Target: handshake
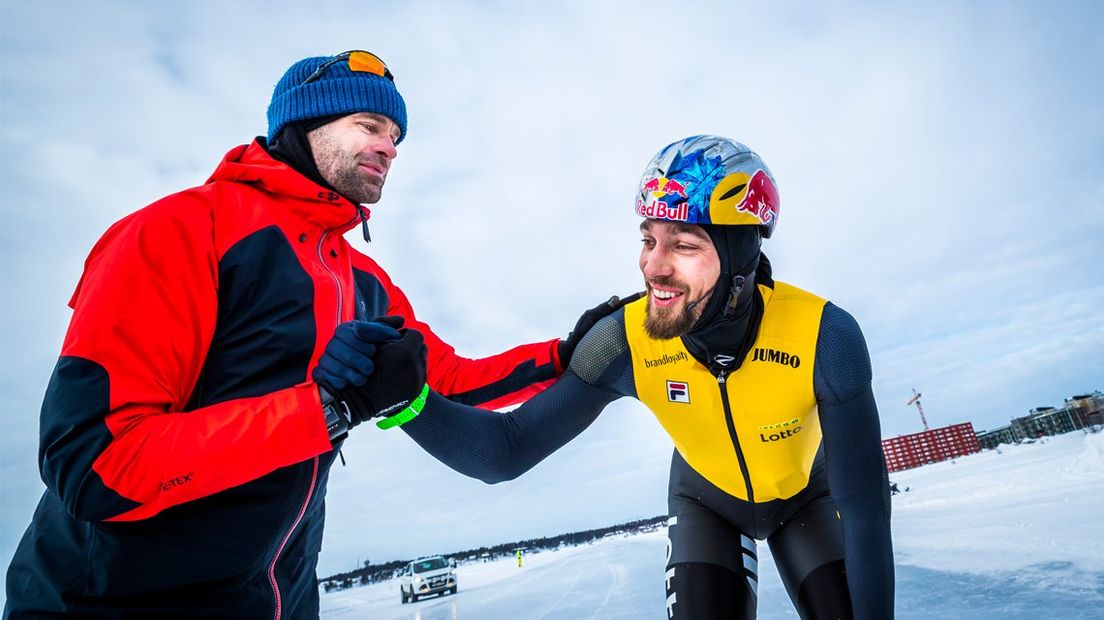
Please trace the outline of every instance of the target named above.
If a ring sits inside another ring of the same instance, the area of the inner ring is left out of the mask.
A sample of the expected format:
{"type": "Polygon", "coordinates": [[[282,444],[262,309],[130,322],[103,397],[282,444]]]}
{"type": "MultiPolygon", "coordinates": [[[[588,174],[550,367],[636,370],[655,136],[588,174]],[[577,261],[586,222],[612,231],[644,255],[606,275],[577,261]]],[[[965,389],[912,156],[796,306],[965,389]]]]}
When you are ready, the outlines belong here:
{"type": "Polygon", "coordinates": [[[427,350],[422,335],[416,330],[403,328],[403,317],[384,316],[368,321],[353,320],[339,325],[313,372],[313,378],[318,385],[330,438],[336,440],[365,420],[375,417],[386,418],[377,424],[382,428],[388,428],[402,424],[416,416],[424,406],[428,391],[426,380],[427,350]]]}
{"type": "MultiPolygon", "coordinates": [[[[429,389],[426,383],[427,350],[422,335],[415,330],[403,328],[403,318],[398,316],[383,316],[369,321],[348,321],[338,326],[313,373],[313,378],[318,385],[331,441],[341,438],[351,428],[370,418],[384,417],[378,424],[382,428],[389,428],[403,424],[419,414],[424,406],[429,389]]],[[[567,368],[576,348],[594,325],[623,306],[640,298],[642,292],[623,299],[615,296],[582,314],[569,336],[558,343],[557,354],[561,368],[567,368]]]]}

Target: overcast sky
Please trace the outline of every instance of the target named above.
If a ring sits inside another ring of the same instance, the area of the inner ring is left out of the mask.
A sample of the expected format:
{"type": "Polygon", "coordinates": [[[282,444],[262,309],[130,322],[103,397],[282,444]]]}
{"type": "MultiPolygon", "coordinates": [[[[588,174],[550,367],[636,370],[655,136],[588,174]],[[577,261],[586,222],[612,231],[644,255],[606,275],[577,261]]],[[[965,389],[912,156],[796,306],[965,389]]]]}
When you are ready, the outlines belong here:
{"type": "MultiPolygon", "coordinates": [[[[1104,11],[1100,2],[905,3],[633,2],[53,2],[5,0],[0,8],[0,273],[2,288],[0,560],[5,568],[43,488],[36,471],[38,409],[70,315],[66,305],[91,245],[113,221],[170,192],[204,182],[226,150],[265,132],[265,110],[273,86],[288,65],[303,57],[363,47],[386,59],[409,106],[409,131],[372,218],[373,243],[367,248],[356,230],[349,239],[381,262],[437,333],[471,357],[566,333],[586,306],[641,288],[633,194],[643,168],[657,150],[675,139],[702,132],[728,136],[752,146],[772,168],[782,196],[779,228],[765,247],[779,278],[827,297],[857,317],[870,346],[884,436],[921,431],[918,415],[904,404],[916,386],[933,427],[970,420],[977,429],[994,428],[1036,406],[1104,387],[1104,11]]],[[[640,404],[615,403],[583,437],[516,482],[492,487],[462,478],[425,456],[403,434],[358,429],[345,448],[350,465],[332,473],[322,574],[351,568],[358,559],[387,560],[664,514],[670,442],[640,404]]]]}

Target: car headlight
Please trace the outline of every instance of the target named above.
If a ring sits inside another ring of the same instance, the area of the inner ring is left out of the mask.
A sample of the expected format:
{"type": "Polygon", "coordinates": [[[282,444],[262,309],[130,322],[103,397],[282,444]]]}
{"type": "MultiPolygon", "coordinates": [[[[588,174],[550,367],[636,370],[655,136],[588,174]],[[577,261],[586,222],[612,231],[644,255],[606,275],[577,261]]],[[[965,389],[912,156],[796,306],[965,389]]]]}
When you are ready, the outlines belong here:
{"type": "Polygon", "coordinates": [[[449,573],[450,575],[454,575],[456,574],[456,570],[455,569],[451,569],[449,573]]]}
{"type": "Polygon", "coordinates": [[[415,577],[414,578],[414,583],[421,583],[423,580],[423,578],[419,576],[415,577]]]}

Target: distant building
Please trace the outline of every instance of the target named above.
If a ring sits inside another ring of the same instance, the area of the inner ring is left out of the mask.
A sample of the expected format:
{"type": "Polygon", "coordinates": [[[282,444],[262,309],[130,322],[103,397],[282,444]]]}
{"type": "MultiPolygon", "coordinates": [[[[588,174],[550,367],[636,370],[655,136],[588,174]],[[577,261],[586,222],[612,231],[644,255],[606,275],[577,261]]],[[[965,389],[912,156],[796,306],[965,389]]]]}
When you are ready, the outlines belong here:
{"type": "Polygon", "coordinates": [[[1017,443],[1025,439],[1062,434],[1097,425],[1104,425],[1104,394],[1098,391],[1091,394],[1077,395],[1065,399],[1065,403],[1061,408],[1047,407],[1037,407],[1030,410],[1028,415],[1012,419],[1010,425],[978,433],[977,439],[983,449],[991,449],[1001,444],[1017,443]]]}
{"type": "Polygon", "coordinates": [[[1021,442],[1025,437],[1020,429],[1011,425],[1007,425],[997,429],[979,432],[977,438],[982,449],[992,449],[1001,444],[1011,444],[1021,442]]]}
{"type": "Polygon", "coordinates": [[[968,454],[979,452],[981,448],[971,423],[963,423],[883,440],[882,445],[888,471],[893,472],[918,467],[923,465],[947,460],[968,454]]]}
{"type": "Polygon", "coordinates": [[[1091,394],[1077,395],[1070,397],[1065,400],[1065,406],[1075,410],[1082,416],[1086,426],[1097,426],[1104,425],[1104,394],[1098,391],[1091,394]]]}

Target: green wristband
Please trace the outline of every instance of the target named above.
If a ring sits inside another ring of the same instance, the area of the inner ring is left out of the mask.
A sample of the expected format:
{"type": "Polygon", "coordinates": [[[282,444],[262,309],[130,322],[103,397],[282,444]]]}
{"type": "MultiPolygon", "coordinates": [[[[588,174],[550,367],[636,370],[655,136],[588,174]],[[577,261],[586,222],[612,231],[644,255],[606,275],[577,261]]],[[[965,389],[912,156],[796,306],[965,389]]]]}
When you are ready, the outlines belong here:
{"type": "Polygon", "coordinates": [[[411,404],[398,413],[394,415],[387,417],[377,423],[377,426],[382,429],[387,429],[399,426],[408,422],[420,414],[425,405],[429,391],[428,384],[425,384],[420,393],[411,404]]]}

